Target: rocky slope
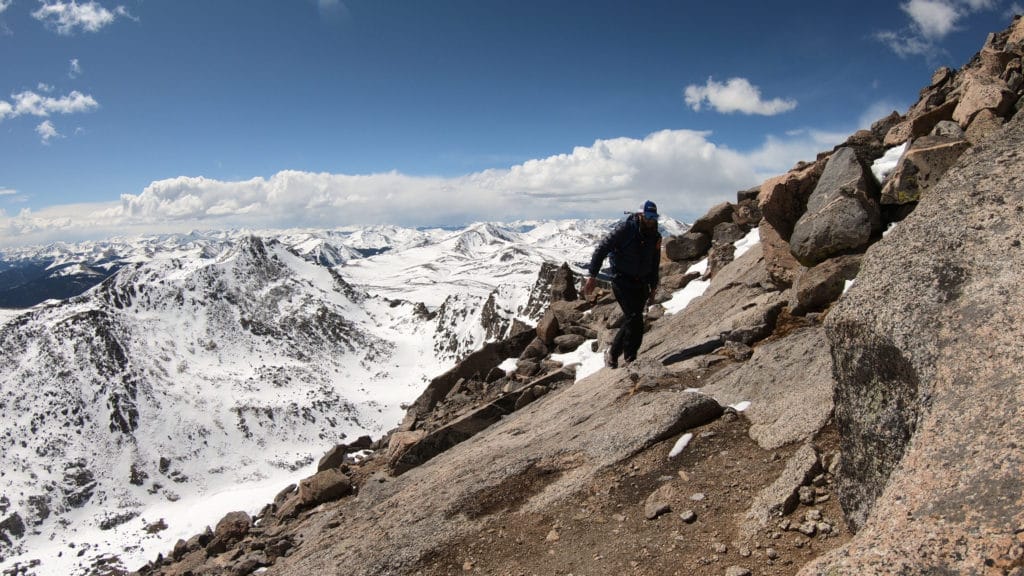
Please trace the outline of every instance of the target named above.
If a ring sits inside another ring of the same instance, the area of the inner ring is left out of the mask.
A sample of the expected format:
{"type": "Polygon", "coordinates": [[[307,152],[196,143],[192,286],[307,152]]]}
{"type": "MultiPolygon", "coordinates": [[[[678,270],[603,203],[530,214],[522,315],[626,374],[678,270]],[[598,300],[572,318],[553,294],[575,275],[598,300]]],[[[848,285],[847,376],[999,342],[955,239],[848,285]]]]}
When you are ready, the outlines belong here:
{"type": "Polygon", "coordinates": [[[662,305],[648,311],[648,329],[638,362],[616,370],[593,366],[622,317],[608,293],[589,303],[574,298],[571,272],[552,282],[552,303],[536,328],[490,344],[431,382],[398,428],[373,444],[374,453],[358,459],[349,454],[371,442],[340,445],[321,460],[318,473],[284,490],[254,518],[236,512],[139,570],[146,574],[727,574],[1023,574],[1024,570],[1024,453],[1021,448],[1020,307],[1014,297],[1022,272],[1018,250],[1024,230],[1024,117],[1021,110],[1024,20],[1016,19],[1010,29],[990,36],[979,55],[959,71],[940,70],[907,115],[893,114],[808,163],[739,195],[664,244],[662,305]],[[898,168],[880,179],[870,166],[897,145],[898,168]],[[761,241],[748,249],[742,240],[755,234],[761,241]]]}

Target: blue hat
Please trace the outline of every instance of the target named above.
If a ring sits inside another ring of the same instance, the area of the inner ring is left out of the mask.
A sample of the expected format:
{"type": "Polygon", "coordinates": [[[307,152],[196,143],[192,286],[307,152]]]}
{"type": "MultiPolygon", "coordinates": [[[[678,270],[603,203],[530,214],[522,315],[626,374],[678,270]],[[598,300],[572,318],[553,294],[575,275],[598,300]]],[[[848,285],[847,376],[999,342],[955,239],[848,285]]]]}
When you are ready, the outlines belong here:
{"type": "Polygon", "coordinates": [[[657,207],[655,203],[649,200],[644,203],[643,212],[644,218],[651,220],[657,220],[659,216],[657,211],[657,207]]]}

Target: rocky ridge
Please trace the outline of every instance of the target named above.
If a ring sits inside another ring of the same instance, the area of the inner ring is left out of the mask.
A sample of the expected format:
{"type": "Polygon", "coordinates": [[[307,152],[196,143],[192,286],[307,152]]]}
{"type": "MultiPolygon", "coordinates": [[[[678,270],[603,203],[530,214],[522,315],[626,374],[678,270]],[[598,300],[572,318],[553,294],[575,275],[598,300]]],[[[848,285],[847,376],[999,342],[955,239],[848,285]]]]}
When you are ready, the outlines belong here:
{"type": "Polygon", "coordinates": [[[665,241],[663,302],[691,281],[707,282],[703,295],[677,314],[652,308],[640,359],[623,369],[602,369],[577,381],[573,367],[552,360],[551,350],[606,346],[621,317],[607,292],[591,302],[576,300],[568,289],[554,296],[538,327],[482,349],[431,383],[398,429],[372,444],[373,453],[356,459],[347,445],[314,476],[284,491],[254,519],[236,514],[139,570],[140,574],[524,574],[539,573],[722,574],[950,573],[1019,575],[1024,573],[1024,491],[1020,479],[1024,456],[1019,444],[1021,312],[1013,291],[1022,274],[1019,250],[1024,228],[1024,117],[1021,110],[1024,20],[1017,18],[1008,30],[991,35],[980,53],[959,71],[939,70],[906,115],[893,114],[818,157],[712,210],[685,234],[665,241]],[[895,171],[880,181],[869,168],[889,147],[907,144],[895,171]],[[736,257],[734,240],[756,225],[761,244],[736,257]],[[514,370],[497,370],[505,357],[518,357],[514,370]],[[689,264],[708,259],[704,272],[689,264]]]}

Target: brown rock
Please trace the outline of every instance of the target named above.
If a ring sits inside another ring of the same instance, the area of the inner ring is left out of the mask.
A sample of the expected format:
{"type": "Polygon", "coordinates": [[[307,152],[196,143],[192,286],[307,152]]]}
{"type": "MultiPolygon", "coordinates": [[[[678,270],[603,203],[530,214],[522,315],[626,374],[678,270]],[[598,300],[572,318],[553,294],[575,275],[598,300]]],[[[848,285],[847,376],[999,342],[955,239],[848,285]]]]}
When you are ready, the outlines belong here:
{"type": "Polygon", "coordinates": [[[913,141],[905,152],[888,178],[881,192],[881,204],[905,204],[918,201],[921,195],[937,183],[942,176],[971,145],[965,140],[939,136],[926,136],[913,141]]]}
{"type": "Polygon", "coordinates": [[[559,321],[555,314],[554,310],[549,308],[537,325],[536,332],[538,338],[545,344],[550,346],[558,335],[560,335],[559,321]]]}
{"type": "Polygon", "coordinates": [[[849,255],[830,259],[800,273],[793,286],[793,295],[791,305],[791,314],[798,315],[823,310],[842,295],[846,282],[855,278],[860,268],[861,255],[849,255]]]}
{"type": "Polygon", "coordinates": [[[718,224],[725,222],[731,222],[733,214],[733,205],[727,202],[724,202],[713,207],[702,217],[697,219],[690,228],[688,232],[702,233],[711,235],[718,224]]]}
{"type": "Polygon", "coordinates": [[[1001,78],[1009,63],[1018,59],[1018,55],[987,47],[982,49],[979,55],[979,71],[989,76],[996,78],[1001,78]]]}
{"type": "Polygon", "coordinates": [[[351,480],[338,469],[327,469],[299,482],[298,499],[305,506],[312,506],[344,497],[352,492],[351,480]]]}
{"type": "Polygon", "coordinates": [[[759,196],[760,208],[764,219],[776,230],[781,239],[788,241],[794,226],[805,210],[807,202],[824,168],[825,160],[797,168],[783,175],[768,179],[762,184],[759,196]]]}
{"type": "Polygon", "coordinates": [[[711,239],[709,234],[690,232],[685,233],[685,234],[671,237],[666,240],[664,244],[665,255],[671,260],[675,262],[696,260],[702,258],[707,252],[711,245],[711,239]]]}
{"type": "Polygon", "coordinates": [[[965,132],[966,137],[969,142],[976,144],[984,140],[1001,129],[1004,121],[993,110],[985,109],[976,114],[970,123],[965,132]]]}
{"type": "Polygon", "coordinates": [[[1007,41],[1008,44],[1013,43],[1020,44],[1024,43],[1024,18],[1018,15],[1014,19],[1013,23],[1011,24],[1010,31],[1007,41]]]}
{"type": "MultiPolygon", "coordinates": [[[[239,511],[227,514],[219,521],[214,531],[212,539],[206,547],[206,553],[211,556],[223,553],[240,541],[247,535],[252,524],[251,519],[247,513],[239,511]]],[[[184,548],[187,550],[187,543],[184,548]]]]}
{"type": "Polygon", "coordinates": [[[872,124],[870,130],[878,139],[883,141],[883,145],[886,136],[891,128],[899,124],[904,119],[897,111],[893,111],[886,117],[879,120],[872,124]]]}
{"type": "Polygon", "coordinates": [[[953,120],[957,121],[962,127],[967,127],[976,114],[985,109],[992,109],[999,117],[1005,117],[1016,102],[1017,98],[1006,86],[1003,81],[975,73],[967,77],[964,86],[964,94],[953,113],[953,120]]]}
{"type": "Polygon", "coordinates": [[[563,263],[556,272],[552,281],[551,290],[551,302],[562,301],[577,301],[578,295],[575,284],[576,280],[575,275],[569,267],[567,263],[563,263]]]}
{"type": "Polygon", "coordinates": [[[908,140],[919,138],[928,134],[941,122],[953,119],[953,114],[960,102],[956,99],[952,99],[926,112],[908,119],[892,128],[884,139],[884,146],[889,147],[904,143],[908,140]]]}
{"type": "Polygon", "coordinates": [[[798,272],[802,267],[792,254],[789,243],[781,238],[779,234],[767,220],[763,220],[759,226],[759,232],[768,279],[777,287],[784,289],[790,287],[794,281],[798,272]]]}

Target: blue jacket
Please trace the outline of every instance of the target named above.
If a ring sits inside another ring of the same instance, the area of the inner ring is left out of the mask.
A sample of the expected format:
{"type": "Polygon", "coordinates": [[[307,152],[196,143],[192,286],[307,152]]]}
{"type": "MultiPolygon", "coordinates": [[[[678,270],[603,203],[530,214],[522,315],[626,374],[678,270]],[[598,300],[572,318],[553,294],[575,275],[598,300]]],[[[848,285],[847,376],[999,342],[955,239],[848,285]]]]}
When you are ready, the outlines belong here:
{"type": "Polygon", "coordinates": [[[661,235],[656,229],[648,233],[642,231],[638,214],[631,214],[626,220],[618,223],[614,229],[600,241],[593,254],[588,270],[589,275],[596,277],[606,257],[610,256],[611,271],[614,278],[623,278],[646,282],[652,290],[658,286],[659,274],[661,235]]]}

